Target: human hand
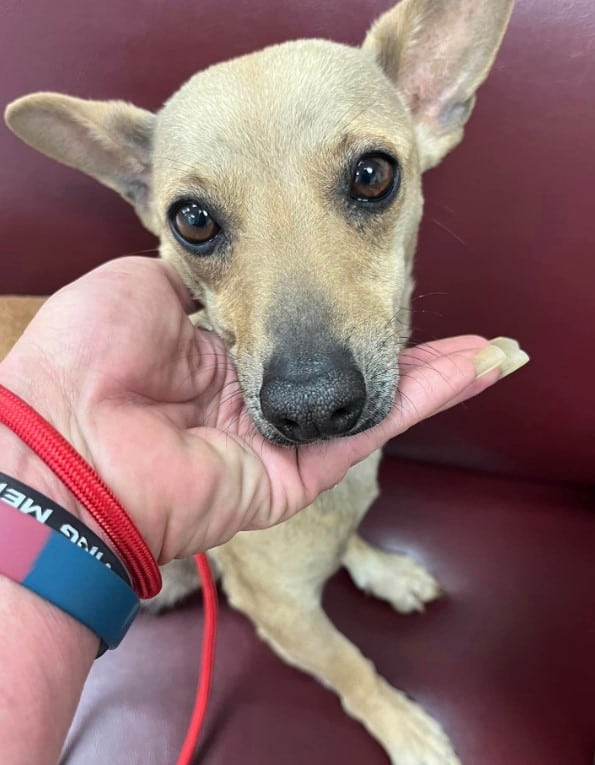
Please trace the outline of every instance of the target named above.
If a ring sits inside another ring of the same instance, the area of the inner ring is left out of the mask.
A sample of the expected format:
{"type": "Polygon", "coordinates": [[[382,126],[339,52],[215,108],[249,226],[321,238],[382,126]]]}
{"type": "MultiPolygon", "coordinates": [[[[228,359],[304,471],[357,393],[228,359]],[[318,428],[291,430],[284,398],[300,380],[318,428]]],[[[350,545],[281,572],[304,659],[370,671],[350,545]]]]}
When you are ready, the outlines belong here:
{"type": "MultiPolygon", "coordinates": [[[[495,346],[483,338],[463,335],[408,349],[400,353],[401,381],[391,414],[378,426],[359,435],[291,449],[271,444],[259,435],[246,412],[233,366],[216,334],[194,328],[187,316],[194,306],[178,276],[165,262],[141,258],[123,258],[100,267],[50,298],[0,367],[0,381],[31,404],[60,432],[95,469],[122,502],[160,564],[225,542],[239,530],[264,528],[287,519],[341,480],[349,468],[393,437],[430,415],[478,394],[529,359],[510,340],[495,346]]],[[[88,523],[84,508],[75,510],[88,523]]]]}

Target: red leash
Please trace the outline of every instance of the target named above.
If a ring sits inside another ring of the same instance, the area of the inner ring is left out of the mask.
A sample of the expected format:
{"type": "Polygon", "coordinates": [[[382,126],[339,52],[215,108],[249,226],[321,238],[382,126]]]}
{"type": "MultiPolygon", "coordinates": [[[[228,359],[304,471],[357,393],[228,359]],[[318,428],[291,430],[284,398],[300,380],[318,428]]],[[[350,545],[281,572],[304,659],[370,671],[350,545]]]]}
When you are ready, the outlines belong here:
{"type": "MultiPolygon", "coordinates": [[[[94,470],[44,418],[25,402],[0,384],[0,422],[10,429],[40,457],[88,511],[107,536],[130,574],[134,591],[142,598],[151,598],[160,591],[162,583],[159,567],[145,541],[119,501],[94,470]]],[[[217,622],[217,592],[206,555],[195,555],[197,569],[202,582],[204,605],[204,635],[201,654],[199,683],[190,723],[177,765],[190,765],[205,714],[212,680],[217,622]]]]}
{"type": "Polygon", "coordinates": [[[214,661],[218,608],[217,607],[217,592],[206,554],[197,554],[194,559],[201,580],[204,606],[204,617],[203,640],[201,654],[199,679],[195,701],[191,719],[181,751],[177,761],[177,765],[191,765],[193,755],[195,751],[198,738],[204,719],[211,685],[214,661]]]}

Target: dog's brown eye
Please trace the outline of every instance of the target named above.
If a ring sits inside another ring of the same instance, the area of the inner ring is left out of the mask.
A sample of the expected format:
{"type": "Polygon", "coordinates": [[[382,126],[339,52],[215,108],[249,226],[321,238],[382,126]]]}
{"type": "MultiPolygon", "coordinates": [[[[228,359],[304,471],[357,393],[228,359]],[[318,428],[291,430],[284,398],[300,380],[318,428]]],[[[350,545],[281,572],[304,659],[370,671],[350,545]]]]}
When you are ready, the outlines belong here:
{"type": "Polygon", "coordinates": [[[396,161],[387,155],[379,153],[372,153],[363,156],[359,159],[353,172],[350,189],[351,197],[359,201],[379,201],[386,198],[398,189],[400,177],[399,167],[396,161]]]}
{"type": "Polygon", "coordinates": [[[205,244],[214,238],[220,232],[220,227],[203,205],[197,202],[186,202],[178,206],[172,210],[171,222],[175,232],[185,243],[195,246],[205,244]]]}

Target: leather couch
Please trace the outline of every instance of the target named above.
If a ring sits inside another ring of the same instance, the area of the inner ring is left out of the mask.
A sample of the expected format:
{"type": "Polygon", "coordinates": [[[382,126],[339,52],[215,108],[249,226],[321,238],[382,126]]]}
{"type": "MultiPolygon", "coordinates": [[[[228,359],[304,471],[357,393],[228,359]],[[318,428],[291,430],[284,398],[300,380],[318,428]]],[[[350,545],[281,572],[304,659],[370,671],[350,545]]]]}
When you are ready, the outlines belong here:
{"type": "MultiPolygon", "coordinates": [[[[403,616],[355,590],[344,573],[337,575],[326,590],[326,607],[338,626],[370,656],[389,680],[413,696],[442,721],[465,765],[589,765],[595,746],[595,563],[595,409],[593,402],[595,291],[595,70],[592,43],[595,38],[595,7],[592,1],[519,0],[507,36],[460,147],[425,179],[426,211],[418,252],[418,295],[413,303],[416,338],[425,339],[470,331],[517,336],[534,359],[528,367],[478,399],[423,424],[389,445],[381,473],[382,495],[364,523],[365,536],[388,549],[407,550],[426,562],[444,586],[447,595],[423,614],[403,616]]],[[[0,102],[37,90],[57,90],[94,98],[120,97],[154,109],[189,75],[207,65],[284,39],[319,36],[355,44],[390,0],[188,0],[81,1],[11,0],[0,7],[0,102]]],[[[343,713],[336,698],[310,678],[286,666],[258,640],[246,619],[222,604],[214,691],[196,761],[206,765],[310,765],[386,763],[386,756],[362,728],[343,713]]],[[[202,610],[199,596],[166,617],[141,616],[120,649],[96,662],[63,755],[63,765],[174,763],[190,713],[198,665],[202,610]]],[[[89,179],[39,156],[0,130],[0,292],[46,294],[104,260],[156,247],[124,202],[89,179]]]]}

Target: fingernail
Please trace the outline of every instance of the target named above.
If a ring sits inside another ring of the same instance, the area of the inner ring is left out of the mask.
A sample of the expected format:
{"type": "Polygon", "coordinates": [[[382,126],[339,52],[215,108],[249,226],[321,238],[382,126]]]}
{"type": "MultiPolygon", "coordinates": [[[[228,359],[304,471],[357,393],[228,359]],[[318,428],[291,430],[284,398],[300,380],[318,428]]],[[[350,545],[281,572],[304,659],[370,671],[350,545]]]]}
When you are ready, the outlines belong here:
{"type": "Polygon", "coordinates": [[[473,362],[476,372],[476,379],[480,378],[497,368],[501,367],[507,358],[505,351],[494,345],[490,344],[473,357],[473,362]]]}
{"type": "Polygon", "coordinates": [[[529,355],[521,349],[517,341],[510,338],[501,337],[490,340],[490,344],[502,350],[505,354],[506,358],[501,367],[500,379],[501,379],[511,374],[527,364],[530,359],[529,355]]]}

